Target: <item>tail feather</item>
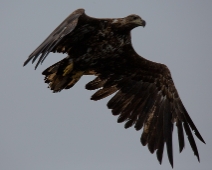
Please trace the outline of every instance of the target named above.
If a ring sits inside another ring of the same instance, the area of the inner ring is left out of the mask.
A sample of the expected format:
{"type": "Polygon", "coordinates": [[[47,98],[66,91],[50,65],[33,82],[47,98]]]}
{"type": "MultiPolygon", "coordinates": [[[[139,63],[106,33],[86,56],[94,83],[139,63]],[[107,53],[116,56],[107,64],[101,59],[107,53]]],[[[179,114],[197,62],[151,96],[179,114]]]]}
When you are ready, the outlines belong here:
{"type": "Polygon", "coordinates": [[[74,65],[73,60],[68,57],[56,63],[45,70],[44,70],[42,74],[45,75],[45,79],[44,77],[45,83],[47,83],[48,84],[50,89],[54,91],[52,92],[58,92],[64,89],[68,89],[74,86],[79,80],[84,73],[84,71],[76,70],[74,69],[74,65]]]}

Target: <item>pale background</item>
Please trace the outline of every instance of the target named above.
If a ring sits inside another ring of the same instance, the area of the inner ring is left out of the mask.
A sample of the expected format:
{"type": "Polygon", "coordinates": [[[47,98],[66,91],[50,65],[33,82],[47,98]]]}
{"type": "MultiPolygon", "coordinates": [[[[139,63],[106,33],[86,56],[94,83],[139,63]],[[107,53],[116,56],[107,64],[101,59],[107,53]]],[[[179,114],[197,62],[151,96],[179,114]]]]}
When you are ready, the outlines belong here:
{"type": "Polygon", "coordinates": [[[0,170],[7,170],[120,170],[134,170],[171,169],[165,151],[162,165],[159,165],[155,154],[150,154],[147,148],[142,146],[139,140],[141,132],[136,132],[133,127],[125,131],[124,124],[116,124],[116,117],[112,116],[106,105],[109,98],[96,102],[88,100],[93,92],[85,90],[84,85],[94,77],[84,77],[72,89],[53,94],[44,83],[41,72],[53,63],[62,59],[67,55],[50,54],[42,65],[34,72],[34,65],[30,64],[23,68],[22,65],[32,51],[72,12],[78,8],[85,8],[88,15],[96,17],[124,17],[133,13],[140,15],[147,23],[145,28],[140,27],[133,30],[132,34],[133,44],[136,51],[147,59],[166,64],[170,69],[178,91],[184,104],[207,144],[205,145],[196,139],[201,161],[199,164],[187,140],[185,150],[179,155],[176,131],[174,133],[174,169],[193,170],[210,170],[212,165],[212,92],[211,88],[212,80],[211,56],[212,52],[212,0],[174,0],[145,0],[89,0],[35,0],[1,0],[0,11],[0,94],[0,170]]]}

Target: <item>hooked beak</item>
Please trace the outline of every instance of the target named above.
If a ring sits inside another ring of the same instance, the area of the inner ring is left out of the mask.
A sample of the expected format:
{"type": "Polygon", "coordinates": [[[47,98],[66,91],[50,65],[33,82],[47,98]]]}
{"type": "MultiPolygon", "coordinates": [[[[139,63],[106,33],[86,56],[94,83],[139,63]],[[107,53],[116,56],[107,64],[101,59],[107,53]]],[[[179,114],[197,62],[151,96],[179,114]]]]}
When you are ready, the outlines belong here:
{"type": "Polygon", "coordinates": [[[146,25],[146,21],[145,20],[141,20],[140,26],[141,26],[145,27],[146,25]]]}
{"type": "Polygon", "coordinates": [[[138,19],[133,22],[138,26],[142,26],[145,27],[146,23],[146,21],[142,19],[138,19]]]}

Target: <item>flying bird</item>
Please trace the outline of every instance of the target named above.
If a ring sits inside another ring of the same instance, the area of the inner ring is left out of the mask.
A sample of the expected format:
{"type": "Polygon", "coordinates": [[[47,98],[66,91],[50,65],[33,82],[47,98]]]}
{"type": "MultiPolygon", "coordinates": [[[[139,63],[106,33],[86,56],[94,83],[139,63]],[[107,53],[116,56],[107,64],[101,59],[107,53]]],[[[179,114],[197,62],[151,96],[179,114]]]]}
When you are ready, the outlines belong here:
{"type": "Polygon", "coordinates": [[[97,101],[115,93],[115,94],[109,101],[107,105],[112,111],[112,115],[118,115],[118,123],[125,122],[125,129],[133,126],[137,130],[143,129],[140,140],[143,146],[147,145],[150,152],[153,153],[156,151],[157,158],[160,164],[162,163],[164,145],[166,145],[169,162],[173,168],[173,156],[172,135],[174,124],[177,128],[179,144],[179,151],[181,152],[185,145],[184,139],[186,134],[191,147],[198,160],[199,160],[199,153],[193,135],[194,133],[200,141],[205,142],[193,122],[185,108],[180,98],[176,89],[170,72],[166,65],[150,61],[138,55],[132,46],[131,37],[131,30],[139,26],[145,26],[146,22],[139,16],[134,14],[123,18],[116,18],[112,19],[106,18],[101,19],[91,17],[85,14],[84,9],[78,9],[71,14],[46,38],[42,44],[35,49],[24,63],[24,67],[30,60],[33,63],[38,59],[35,69],[43,62],[50,52],[66,53],[67,57],[56,63],[45,70],[43,72],[45,82],[53,92],[59,92],[64,89],[68,89],[74,86],[83,75],[93,75],[97,77],[84,87],[89,90],[98,90],[92,95],[91,100],[97,101]]]}

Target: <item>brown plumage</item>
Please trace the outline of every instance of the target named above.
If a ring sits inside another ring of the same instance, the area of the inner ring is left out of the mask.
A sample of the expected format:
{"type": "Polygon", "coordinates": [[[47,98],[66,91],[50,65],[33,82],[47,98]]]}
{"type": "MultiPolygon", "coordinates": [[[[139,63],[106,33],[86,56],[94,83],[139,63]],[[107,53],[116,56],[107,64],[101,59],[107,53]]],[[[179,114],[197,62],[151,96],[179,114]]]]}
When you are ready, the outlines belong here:
{"type": "Polygon", "coordinates": [[[45,82],[49,84],[49,88],[55,92],[70,88],[84,75],[96,75],[95,79],[86,85],[86,89],[90,90],[94,90],[98,89],[98,91],[92,95],[91,100],[99,100],[117,92],[107,104],[108,108],[112,110],[112,115],[119,115],[118,122],[125,122],[125,129],[134,126],[136,130],[144,129],[140,139],[143,146],[147,145],[152,154],[155,150],[160,164],[162,161],[164,145],[166,143],[167,153],[171,166],[173,166],[172,133],[173,129],[173,124],[176,123],[178,133],[179,147],[180,153],[184,147],[184,130],[192,148],[199,161],[199,155],[192,132],[193,130],[198,139],[205,143],[191,119],[181,101],[173,82],[169,69],[164,65],[147,60],[137,54],[132,47],[130,31],[137,26],[145,26],[145,21],[136,15],[130,15],[124,18],[110,19],[102,19],[92,18],[86,15],[83,9],[78,9],[66,18],[29,57],[24,64],[25,66],[30,60],[34,61],[39,58],[35,68],[45,59],[50,52],[67,53],[67,57],[43,71],[43,75],[45,75],[45,82]]]}

